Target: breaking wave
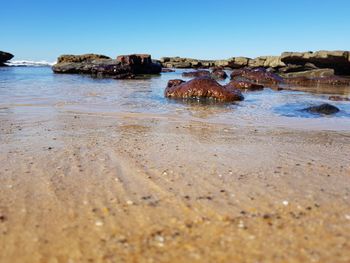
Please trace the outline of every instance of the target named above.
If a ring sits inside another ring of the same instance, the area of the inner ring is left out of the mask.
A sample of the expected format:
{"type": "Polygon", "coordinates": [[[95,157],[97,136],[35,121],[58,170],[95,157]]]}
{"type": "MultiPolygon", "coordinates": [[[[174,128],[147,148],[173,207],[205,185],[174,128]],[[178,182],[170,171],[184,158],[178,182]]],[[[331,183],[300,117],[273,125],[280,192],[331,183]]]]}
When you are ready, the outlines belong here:
{"type": "Polygon", "coordinates": [[[21,67],[29,66],[33,67],[33,66],[37,67],[41,67],[50,66],[54,65],[56,62],[40,61],[21,60],[15,60],[13,61],[9,61],[5,63],[6,65],[11,66],[19,66],[17,67],[23,66],[21,67]]]}

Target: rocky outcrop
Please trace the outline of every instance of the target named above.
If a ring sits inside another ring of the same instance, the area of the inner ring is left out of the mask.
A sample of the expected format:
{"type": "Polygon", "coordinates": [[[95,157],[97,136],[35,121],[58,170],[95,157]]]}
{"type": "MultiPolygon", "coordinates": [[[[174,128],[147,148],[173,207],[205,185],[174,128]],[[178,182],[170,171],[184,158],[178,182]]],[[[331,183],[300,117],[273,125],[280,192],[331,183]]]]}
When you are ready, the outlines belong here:
{"type": "Polygon", "coordinates": [[[268,71],[264,68],[254,68],[256,69],[249,68],[246,68],[242,69],[234,70],[231,74],[231,79],[234,80],[248,80],[252,82],[260,84],[275,85],[282,83],[283,83],[283,79],[279,76],[273,73],[268,71]]]}
{"type": "Polygon", "coordinates": [[[231,89],[221,85],[213,79],[209,77],[199,77],[186,82],[179,80],[172,80],[168,82],[168,86],[165,90],[165,97],[177,99],[209,99],[223,102],[240,101],[244,99],[243,95],[241,93],[238,89],[231,89]]]}
{"type": "Polygon", "coordinates": [[[283,73],[279,75],[285,78],[294,78],[299,77],[314,78],[318,78],[334,76],[334,70],[332,69],[310,69],[312,70],[295,72],[283,73]]]}
{"type": "Polygon", "coordinates": [[[318,51],[316,52],[285,52],[278,56],[261,56],[256,58],[238,57],[234,57],[222,60],[200,60],[187,58],[173,57],[163,57],[160,61],[163,67],[174,68],[200,68],[221,67],[231,69],[240,69],[248,67],[253,68],[262,68],[269,69],[269,71],[280,74],[284,74],[298,72],[304,72],[312,70],[323,69],[334,70],[334,75],[350,75],[350,51],[318,51]]]}
{"type": "Polygon", "coordinates": [[[162,67],[171,68],[207,68],[215,66],[215,61],[213,60],[201,60],[188,58],[174,57],[162,57],[160,60],[162,67]]]}
{"type": "Polygon", "coordinates": [[[318,77],[314,78],[302,77],[284,78],[284,83],[293,85],[308,86],[322,85],[341,86],[346,86],[350,85],[350,79],[338,76],[329,76],[325,77],[318,77]]]}
{"type": "Polygon", "coordinates": [[[72,55],[63,55],[58,58],[58,63],[53,66],[52,68],[55,73],[85,74],[87,74],[98,77],[109,77],[118,79],[127,78],[132,78],[139,74],[157,74],[161,72],[161,65],[153,62],[150,55],[140,54],[118,56],[117,59],[111,59],[103,55],[87,54],[85,55],[80,55],[76,56],[72,55]]]}
{"type": "Polygon", "coordinates": [[[109,57],[104,55],[96,54],[85,54],[81,55],[63,55],[59,56],[57,60],[57,64],[62,63],[76,63],[91,62],[95,60],[104,59],[112,59],[109,57]]]}
{"type": "Polygon", "coordinates": [[[0,66],[5,66],[5,64],[3,63],[5,63],[9,60],[10,60],[15,56],[10,53],[1,51],[0,52],[0,66]]]}
{"type": "Polygon", "coordinates": [[[326,103],[323,104],[315,106],[313,106],[303,109],[303,111],[306,111],[311,113],[320,114],[329,115],[334,114],[340,111],[338,108],[330,104],[326,103]]]}
{"type": "Polygon", "coordinates": [[[281,61],[287,64],[301,65],[305,65],[306,63],[310,63],[314,64],[317,68],[329,68],[334,69],[337,75],[350,75],[350,68],[349,51],[319,51],[315,52],[286,52],[282,53],[281,57],[281,61]]]}

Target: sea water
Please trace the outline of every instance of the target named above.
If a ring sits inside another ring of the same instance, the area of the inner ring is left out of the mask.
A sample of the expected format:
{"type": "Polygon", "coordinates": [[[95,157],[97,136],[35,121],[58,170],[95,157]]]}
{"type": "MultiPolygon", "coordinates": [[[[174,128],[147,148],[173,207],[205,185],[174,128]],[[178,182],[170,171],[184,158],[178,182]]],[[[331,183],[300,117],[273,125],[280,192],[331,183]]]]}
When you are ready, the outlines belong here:
{"type": "MultiPolygon", "coordinates": [[[[50,67],[30,67],[0,67],[0,115],[20,113],[33,117],[48,114],[70,113],[79,114],[95,114],[103,116],[112,116],[125,113],[142,114],[191,120],[232,125],[245,125],[265,127],[279,127],[326,130],[350,130],[350,102],[343,101],[337,102],[327,100],[330,95],[350,96],[350,87],[335,87],[322,88],[310,87],[304,91],[286,90],[277,91],[267,87],[263,91],[244,92],[245,101],[230,103],[220,103],[206,102],[194,100],[188,101],[168,99],[164,97],[164,90],[169,80],[178,78],[188,80],[180,75],[186,70],[177,70],[173,72],[136,79],[126,80],[104,79],[92,78],[86,75],[54,74],[50,67]],[[329,116],[312,114],[301,110],[306,107],[324,103],[331,103],[340,109],[339,113],[329,116]]],[[[230,80],[220,82],[224,84],[230,80]]]]}

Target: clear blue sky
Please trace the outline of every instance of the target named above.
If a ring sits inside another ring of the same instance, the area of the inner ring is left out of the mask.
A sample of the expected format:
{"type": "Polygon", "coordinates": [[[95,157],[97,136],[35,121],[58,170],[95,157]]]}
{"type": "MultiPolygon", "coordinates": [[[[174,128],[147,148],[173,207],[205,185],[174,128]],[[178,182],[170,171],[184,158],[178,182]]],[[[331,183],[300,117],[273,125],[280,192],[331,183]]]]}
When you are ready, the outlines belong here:
{"type": "Polygon", "coordinates": [[[109,0],[2,0],[1,4],[0,33],[0,50],[12,52],[19,59],[47,60],[54,61],[58,55],[66,53],[78,54],[90,52],[105,54],[114,57],[119,54],[138,53],[150,53],[155,59],[164,56],[183,56],[199,58],[225,58],[233,56],[244,56],[275,55],[287,50],[293,51],[350,49],[350,0],[258,0],[244,1],[224,0],[220,1],[210,0],[142,0],[115,1],[109,0]]]}

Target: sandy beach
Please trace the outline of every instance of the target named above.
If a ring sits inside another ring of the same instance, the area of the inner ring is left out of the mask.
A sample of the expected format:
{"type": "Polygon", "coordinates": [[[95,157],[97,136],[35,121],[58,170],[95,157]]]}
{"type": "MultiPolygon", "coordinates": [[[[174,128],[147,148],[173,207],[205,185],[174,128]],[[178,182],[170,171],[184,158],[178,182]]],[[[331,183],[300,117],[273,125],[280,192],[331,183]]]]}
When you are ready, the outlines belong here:
{"type": "Polygon", "coordinates": [[[99,114],[69,111],[62,111],[54,115],[45,107],[35,109],[41,112],[36,114],[22,106],[23,110],[13,110],[12,114],[1,114],[0,183],[0,262],[350,262],[350,167],[349,163],[350,135],[349,131],[324,131],[220,124],[200,121],[194,118],[183,118],[153,114],[99,114]]]}

